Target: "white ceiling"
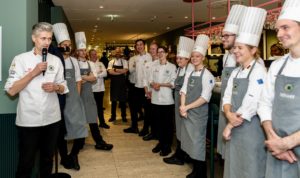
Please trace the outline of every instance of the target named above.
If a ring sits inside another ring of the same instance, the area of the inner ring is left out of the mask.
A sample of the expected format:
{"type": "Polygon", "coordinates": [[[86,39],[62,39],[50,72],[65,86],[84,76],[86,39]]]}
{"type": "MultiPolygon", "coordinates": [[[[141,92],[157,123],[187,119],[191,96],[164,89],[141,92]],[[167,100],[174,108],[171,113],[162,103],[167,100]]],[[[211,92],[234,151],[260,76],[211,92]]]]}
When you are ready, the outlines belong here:
{"type": "MultiPolygon", "coordinates": [[[[74,31],[85,31],[87,37],[88,43],[94,46],[98,45],[102,46],[106,43],[131,43],[135,40],[141,38],[145,39],[162,34],[180,27],[187,25],[191,23],[191,3],[187,3],[182,0],[52,0],[56,6],[62,6],[67,17],[74,31]],[[111,14],[120,16],[111,20],[111,17],[106,17],[111,14]],[[170,29],[166,30],[168,26],[170,29]],[[186,15],[189,18],[185,18],[186,15]],[[98,7],[103,6],[103,8],[98,7]]],[[[202,0],[202,1],[195,3],[195,15],[196,21],[208,21],[208,0],[202,0]]],[[[219,7],[212,9],[212,16],[221,17],[227,14],[226,5],[227,0],[212,0],[213,4],[222,5],[219,7]]],[[[251,0],[232,0],[241,2],[247,6],[251,0]]],[[[269,0],[253,0],[255,5],[269,0]]]]}

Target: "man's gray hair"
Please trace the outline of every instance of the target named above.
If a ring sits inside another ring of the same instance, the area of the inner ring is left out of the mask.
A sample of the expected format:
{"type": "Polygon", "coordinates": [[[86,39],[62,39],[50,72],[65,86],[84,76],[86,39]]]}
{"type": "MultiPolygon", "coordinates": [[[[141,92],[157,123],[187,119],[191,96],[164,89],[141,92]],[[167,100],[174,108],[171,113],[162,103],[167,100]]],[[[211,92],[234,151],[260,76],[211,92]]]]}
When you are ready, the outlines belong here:
{"type": "Polygon", "coordinates": [[[40,22],[36,24],[32,27],[32,35],[36,36],[38,34],[41,32],[45,31],[48,32],[53,32],[53,30],[52,25],[46,22],[40,22]]]}

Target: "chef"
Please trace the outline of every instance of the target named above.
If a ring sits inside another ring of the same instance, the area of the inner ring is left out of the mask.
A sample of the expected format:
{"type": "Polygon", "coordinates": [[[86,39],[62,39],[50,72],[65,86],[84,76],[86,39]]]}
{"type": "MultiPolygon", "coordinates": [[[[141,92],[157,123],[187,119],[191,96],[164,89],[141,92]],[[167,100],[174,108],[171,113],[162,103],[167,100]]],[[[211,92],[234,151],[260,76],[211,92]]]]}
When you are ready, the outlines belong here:
{"type": "Polygon", "coordinates": [[[126,115],[126,101],[127,97],[126,86],[126,74],[128,71],[128,62],[124,59],[122,57],[122,52],[120,48],[115,49],[115,58],[113,59],[109,62],[107,70],[110,75],[111,82],[110,85],[110,90],[111,110],[111,117],[108,122],[112,122],[116,120],[116,112],[117,102],[119,102],[119,105],[121,109],[121,114],[122,120],[123,122],[127,122],[126,115]]]}
{"type": "Polygon", "coordinates": [[[174,102],[172,89],[174,88],[174,83],[176,76],[176,66],[173,64],[167,61],[167,55],[168,55],[166,47],[158,47],[157,50],[159,61],[154,63],[151,68],[150,79],[149,77],[152,93],[151,97],[151,101],[152,117],[155,119],[154,124],[157,129],[158,133],[159,143],[152,150],[153,153],[157,153],[160,152],[160,156],[167,156],[171,152],[171,148],[173,136],[173,125],[172,121],[174,110],[173,112],[174,106],[174,102]]]}
{"type": "Polygon", "coordinates": [[[78,160],[78,156],[80,149],[84,145],[84,141],[88,134],[87,128],[85,127],[86,121],[83,104],[80,97],[80,90],[81,78],[80,71],[77,59],[70,56],[71,48],[72,44],[69,35],[67,27],[64,23],[55,23],[53,27],[54,34],[60,50],[62,51],[65,63],[65,72],[67,84],[70,92],[66,94],[66,103],[64,111],[64,123],[66,130],[65,138],[59,138],[59,148],[61,159],[61,164],[66,168],[72,168],[76,170],[80,170],[80,166],[78,160]],[[72,150],[69,156],[67,154],[67,140],[74,140],[72,150]]]}
{"type": "Polygon", "coordinates": [[[197,177],[205,178],[207,177],[206,172],[206,164],[205,160],[206,150],[206,132],[208,117],[208,103],[210,100],[212,94],[212,90],[215,84],[214,77],[210,72],[210,71],[205,68],[203,63],[209,43],[209,37],[205,35],[198,35],[194,45],[191,57],[191,62],[194,66],[195,70],[185,75],[184,83],[180,91],[181,95],[180,109],[180,113],[182,117],[181,130],[181,146],[182,150],[186,152],[193,160],[193,171],[186,178],[199,178],[197,177]]]}
{"type": "Polygon", "coordinates": [[[97,80],[92,86],[93,92],[97,107],[97,110],[99,122],[99,127],[105,128],[108,129],[111,127],[105,123],[103,108],[103,100],[104,96],[105,86],[104,78],[107,77],[107,71],[103,63],[98,60],[97,52],[95,49],[91,49],[89,52],[90,62],[94,63],[96,69],[97,75],[97,80]]]}
{"type": "Polygon", "coordinates": [[[299,10],[300,6],[300,1],[296,0],[286,0],[276,23],[277,36],[284,48],[289,49],[289,53],[280,59],[273,62],[268,71],[266,82],[259,105],[258,113],[261,118],[264,129],[267,136],[267,141],[265,142],[268,149],[267,156],[266,173],[265,178],[295,178],[300,176],[300,162],[299,164],[300,153],[300,92],[299,86],[300,86],[300,32],[300,14],[299,10]]]}
{"type": "Polygon", "coordinates": [[[162,160],[166,163],[170,164],[183,165],[184,163],[184,158],[186,154],[181,148],[181,131],[180,133],[181,127],[182,117],[179,110],[180,104],[180,90],[182,87],[186,74],[191,72],[194,70],[194,66],[190,63],[190,59],[191,55],[194,45],[194,40],[191,39],[187,37],[181,36],[180,36],[178,45],[177,50],[177,56],[176,61],[178,65],[177,74],[177,76],[175,82],[175,91],[174,95],[175,101],[175,121],[176,131],[177,145],[175,153],[170,157],[169,158],[165,158],[162,160]]]}
{"type": "Polygon", "coordinates": [[[76,52],[78,57],[81,76],[82,80],[81,91],[81,97],[84,106],[86,119],[89,124],[89,125],[91,132],[93,138],[96,143],[95,148],[101,150],[110,150],[114,147],[113,146],[112,144],[107,144],[103,139],[100,133],[97,122],[97,109],[95,100],[93,94],[92,87],[92,83],[96,81],[97,72],[95,67],[94,64],[86,59],[87,54],[86,53],[86,40],[85,33],[83,32],[76,32],[75,35],[76,46],[77,48],[76,52]]]}
{"type": "Polygon", "coordinates": [[[223,99],[223,110],[228,122],[223,133],[224,139],[227,140],[226,149],[224,171],[224,178],[264,178],[266,158],[266,151],[264,145],[265,137],[261,126],[259,117],[256,115],[258,103],[266,76],[266,70],[264,66],[258,62],[259,58],[258,48],[263,27],[267,12],[263,9],[254,7],[247,7],[243,16],[233,50],[237,62],[241,66],[235,69],[234,69],[229,78],[223,99]]]}
{"type": "Polygon", "coordinates": [[[20,54],[14,57],[9,70],[9,76],[4,88],[11,97],[19,94],[19,99],[17,109],[16,123],[18,134],[19,157],[16,178],[27,178],[31,177],[35,162],[36,154],[39,153],[39,172],[41,177],[49,178],[52,172],[54,151],[56,147],[57,140],[60,127],[61,114],[57,94],[64,94],[68,92],[68,88],[64,79],[63,71],[63,66],[59,58],[53,55],[49,54],[46,57],[46,62],[43,62],[42,57],[42,49],[44,48],[48,49],[52,39],[53,31],[51,23],[41,22],[34,25],[32,29],[32,39],[34,43],[34,47],[31,51],[20,54]]]}
{"type": "MultiPolygon", "coordinates": [[[[233,70],[237,66],[234,54],[233,53],[233,48],[236,37],[241,19],[246,8],[246,6],[240,5],[233,5],[229,14],[226,20],[224,28],[222,32],[222,36],[221,37],[224,49],[227,49],[226,53],[223,58],[223,67],[221,79],[221,97],[222,98],[225,90],[227,85],[228,79],[230,75],[233,70]]],[[[220,155],[221,155],[223,160],[225,157],[225,142],[223,138],[223,131],[226,125],[226,119],[222,110],[222,100],[221,98],[219,116],[218,129],[217,151],[220,155]]]]}

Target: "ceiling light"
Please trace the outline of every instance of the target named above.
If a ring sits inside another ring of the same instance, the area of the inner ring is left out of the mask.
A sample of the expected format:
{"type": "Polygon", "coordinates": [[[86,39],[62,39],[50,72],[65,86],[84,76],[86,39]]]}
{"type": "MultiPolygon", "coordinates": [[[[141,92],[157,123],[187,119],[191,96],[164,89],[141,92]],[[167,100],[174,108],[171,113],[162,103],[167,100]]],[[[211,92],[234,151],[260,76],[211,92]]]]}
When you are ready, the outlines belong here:
{"type": "Polygon", "coordinates": [[[100,17],[97,17],[97,21],[101,20],[100,19],[100,17]]]}
{"type": "Polygon", "coordinates": [[[215,20],[216,18],[217,17],[212,17],[212,20],[215,20]]]}
{"type": "Polygon", "coordinates": [[[105,7],[101,5],[100,4],[99,8],[102,9],[105,7]]]}
{"type": "Polygon", "coordinates": [[[166,30],[169,30],[170,28],[171,27],[166,27],[166,30]]]}
{"type": "Polygon", "coordinates": [[[96,28],[99,26],[97,25],[93,26],[96,28]]]}
{"type": "Polygon", "coordinates": [[[183,17],[186,19],[188,19],[188,16],[183,17]]]}

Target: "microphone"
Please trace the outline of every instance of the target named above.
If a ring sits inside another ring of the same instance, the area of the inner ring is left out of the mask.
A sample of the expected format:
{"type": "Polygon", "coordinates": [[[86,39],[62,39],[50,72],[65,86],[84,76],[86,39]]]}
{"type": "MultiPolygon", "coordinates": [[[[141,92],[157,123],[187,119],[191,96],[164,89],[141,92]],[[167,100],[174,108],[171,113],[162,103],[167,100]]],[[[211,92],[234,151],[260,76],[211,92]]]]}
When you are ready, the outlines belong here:
{"type": "MultiPolygon", "coordinates": [[[[47,55],[48,51],[47,48],[43,48],[42,51],[42,62],[46,62],[47,55]]],[[[43,77],[45,75],[45,71],[43,71],[43,77]]],[[[46,70],[47,70],[47,69],[46,68],[46,70]]]]}

